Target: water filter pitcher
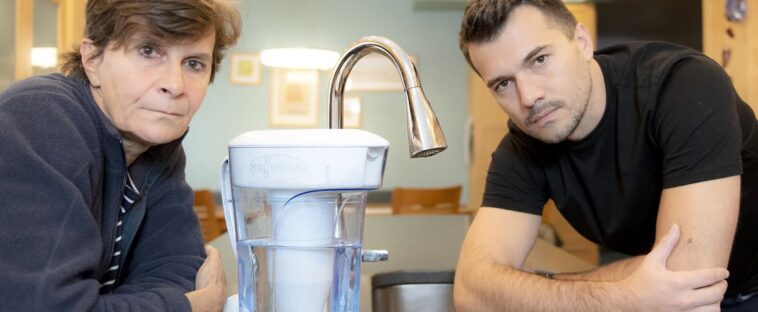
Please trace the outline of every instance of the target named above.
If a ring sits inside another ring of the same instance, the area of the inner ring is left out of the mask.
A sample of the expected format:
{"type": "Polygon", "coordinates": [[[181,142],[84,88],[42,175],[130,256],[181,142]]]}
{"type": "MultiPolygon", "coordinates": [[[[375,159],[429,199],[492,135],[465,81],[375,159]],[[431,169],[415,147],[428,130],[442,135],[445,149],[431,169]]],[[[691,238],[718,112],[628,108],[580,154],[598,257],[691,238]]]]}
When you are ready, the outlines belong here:
{"type": "Polygon", "coordinates": [[[358,305],[361,259],[372,261],[386,259],[386,251],[367,251],[361,249],[367,192],[381,187],[389,142],[367,131],[348,129],[304,129],[300,130],[266,130],[245,132],[230,141],[227,160],[222,165],[222,199],[230,237],[237,255],[240,311],[358,311],[358,305]]]}

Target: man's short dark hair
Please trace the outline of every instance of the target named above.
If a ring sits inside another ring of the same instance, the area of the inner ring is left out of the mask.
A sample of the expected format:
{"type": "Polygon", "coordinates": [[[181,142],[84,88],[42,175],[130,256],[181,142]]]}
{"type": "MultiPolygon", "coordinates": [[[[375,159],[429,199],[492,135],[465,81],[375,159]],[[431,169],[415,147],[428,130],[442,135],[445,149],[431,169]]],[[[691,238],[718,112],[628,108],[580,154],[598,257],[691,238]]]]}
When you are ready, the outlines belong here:
{"type": "Polygon", "coordinates": [[[529,5],[539,10],[546,16],[547,20],[558,26],[564,33],[568,37],[572,39],[577,22],[573,15],[566,7],[561,0],[471,0],[466,6],[459,36],[459,40],[460,48],[469,64],[475,69],[471,61],[468,49],[469,45],[473,43],[477,44],[490,42],[496,38],[502,30],[509,16],[514,9],[523,5],[529,5]]]}
{"type": "MultiPolygon", "coordinates": [[[[141,34],[153,39],[174,43],[201,38],[215,31],[215,44],[213,50],[210,81],[212,82],[223,58],[225,50],[236,43],[241,31],[241,16],[229,1],[223,0],[89,0],[86,9],[86,23],[84,36],[92,40],[97,50],[94,56],[99,56],[112,42],[116,48],[123,45],[136,34],[141,34]]],[[[63,54],[61,70],[66,75],[76,77],[89,82],[83,67],[81,54],[77,45],[74,51],[63,54]]]]}

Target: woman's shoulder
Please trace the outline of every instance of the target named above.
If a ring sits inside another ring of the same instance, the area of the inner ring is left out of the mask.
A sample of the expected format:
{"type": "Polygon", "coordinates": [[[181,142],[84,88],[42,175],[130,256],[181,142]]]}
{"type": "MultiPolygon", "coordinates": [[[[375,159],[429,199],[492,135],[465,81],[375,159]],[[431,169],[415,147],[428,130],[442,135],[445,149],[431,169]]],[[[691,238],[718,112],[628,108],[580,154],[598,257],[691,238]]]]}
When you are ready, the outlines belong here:
{"type": "Polygon", "coordinates": [[[94,144],[101,140],[97,139],[105,126],[98,114],[102,114],[93,99],[87,85],[83,82],[58,74],[33,77],[16,83],[0,94],[0,118],[9,131],[8,135],[14,134],[17,139],[25,138],[29,140],[42,136],[57,137],[68,142],[72,140],[84,140],[94,144]]]}
{"type": "Polygon", "coordinates": [[[36,76],[17,82],[0,94],[0,113],[6,118],[21,120],[29,118],[40,119],[52,118],[62,120],[69,120],[86,125],[86,120],[90,120],[96,123],[100,113],[87,84],[79,79],[64,76],[60,74],[51,74],[43,76],[36,76]]]}

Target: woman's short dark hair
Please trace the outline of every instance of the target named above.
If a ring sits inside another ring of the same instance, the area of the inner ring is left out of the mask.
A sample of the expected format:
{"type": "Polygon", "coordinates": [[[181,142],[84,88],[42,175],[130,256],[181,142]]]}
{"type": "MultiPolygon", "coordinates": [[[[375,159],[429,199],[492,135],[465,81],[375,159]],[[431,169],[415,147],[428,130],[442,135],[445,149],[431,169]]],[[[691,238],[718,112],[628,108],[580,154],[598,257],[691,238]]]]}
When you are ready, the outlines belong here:
{"type": "MultiPolygon", "coordinates": [[[[136,34],[142,34],[154,39],[173,43],[202,38],[212,31],[216,32],[210,81],[212,82],[223,58],[225,50],[236,43],[241,31],[241,17],[236,8],[230,3],[224,0],[89,0],[86,7],[86,24],[84,36],[92,41],[97,50],[94,56],[100,56],[111,42],[116,47],[123,45],[136,34]]],[[[74,50],[62,55],[61,71],[67,75],[89,81],[82,64],[82,56],[77,45],[74,50]]]]}
{"type": "Polygon", "coordinates": [[[574,36],[574,31],[577,22],[572,14],[566,7],[561,0],[471,0],[466,6],[459,36],[459,45],[468,63],[472,66],[468,48],[471,43],[485,43],[494,40],[501,31],[507,20],[511,12],[516,8],[523,5],[529,5],[538,9],[546,16],[548,20],[554,23],[570,38],[574,36]]]}

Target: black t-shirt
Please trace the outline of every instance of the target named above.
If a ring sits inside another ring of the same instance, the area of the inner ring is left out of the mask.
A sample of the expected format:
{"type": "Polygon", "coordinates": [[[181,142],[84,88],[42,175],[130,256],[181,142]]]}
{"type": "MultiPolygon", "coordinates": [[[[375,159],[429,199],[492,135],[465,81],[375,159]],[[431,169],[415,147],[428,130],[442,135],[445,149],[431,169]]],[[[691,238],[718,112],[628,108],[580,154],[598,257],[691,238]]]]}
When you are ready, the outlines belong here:
{"type": "Polygon", "coordinates": [[[482,206],[507,209],[540,215],[547,199],[552,198],[565,218],[584,236],[602,246],[633,255],[646,254],[651,250],[655,236],[655,227],[662,189],[742,174],[742,190],[740,218],[729,264],[730,275],[727,296],[758,287],[758,185],[758,124],[752,110],[737,95],[729,78],[719,65],[697,51],[671,44],[656,42],[640,42],[610,47],[596,52],[595,57],[603,72],[607,93],[606,109],[597,127],[582,140],[548,145],[530,137],[509,120],[510,133],[504,137],[492,157],[482,206]]]}

